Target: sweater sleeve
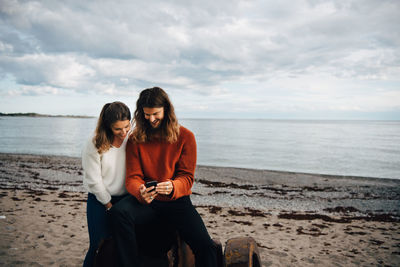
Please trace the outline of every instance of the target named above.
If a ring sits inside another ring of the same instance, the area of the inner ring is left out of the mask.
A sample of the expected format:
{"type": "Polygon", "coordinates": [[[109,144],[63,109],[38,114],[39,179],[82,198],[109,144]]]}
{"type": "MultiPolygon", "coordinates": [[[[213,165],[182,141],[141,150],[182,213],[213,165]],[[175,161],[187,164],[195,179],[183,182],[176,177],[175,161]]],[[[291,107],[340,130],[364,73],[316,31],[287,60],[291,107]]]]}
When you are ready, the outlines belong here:
{"type": "Polygon", "coordinates": [[[111,201],[111,196],[104,185],[101,172],[101,158],[92,141],[93,140],[89,140],[84,149],[82,153],[82,165],[84,172],[84,182],[89,192],[93,193],[96,197],[98,201],[104,205],[111,201]]]}
{"type": "Polygon", "coordinates": [[[194,175],[196,166],[197,154],[197,147],[194,135],[193,133],[187,130],[187,134],[186,132],[185,135],[182,151],[179,159],[176,165],[175,173],[175,177],[172,181],[174,189],[171,199],[177,199],[183,196],[190,195],[191,193],[191,188],[194,182],[194,175]]]}
{"type": "Polygon", "coordinates": [[[140,157],[138,148],[129,138],[126,148],[126,178],[125,182],[127,191],[132,195],[135,196],[138,201],[142,203],[146,203],[142,197],[140,193],[140,187],[144,182],[144,177],[140,161],[140,157]]]}

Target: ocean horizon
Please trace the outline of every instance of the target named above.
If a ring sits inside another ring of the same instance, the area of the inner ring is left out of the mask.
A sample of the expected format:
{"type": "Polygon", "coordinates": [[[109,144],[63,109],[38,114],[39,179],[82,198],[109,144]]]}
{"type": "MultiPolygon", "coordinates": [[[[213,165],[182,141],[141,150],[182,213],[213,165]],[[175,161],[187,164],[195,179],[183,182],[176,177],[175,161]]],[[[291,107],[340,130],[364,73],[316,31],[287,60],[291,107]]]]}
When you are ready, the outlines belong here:
{"type": "MultiPolygon", "coordinates": [[[[197,143],[198,165],[214,166],[308,173],[332,175],[400,179],[400,121],[374,120],[306,120],[251,119],[180,119],[179,122],[195,134],[197,143]]],[[[97,118],[45,117],[7,117],[0,117],[0,153],[8,153],[80,157],[83,144],[93,134],[96,124],[97,118]]]]}

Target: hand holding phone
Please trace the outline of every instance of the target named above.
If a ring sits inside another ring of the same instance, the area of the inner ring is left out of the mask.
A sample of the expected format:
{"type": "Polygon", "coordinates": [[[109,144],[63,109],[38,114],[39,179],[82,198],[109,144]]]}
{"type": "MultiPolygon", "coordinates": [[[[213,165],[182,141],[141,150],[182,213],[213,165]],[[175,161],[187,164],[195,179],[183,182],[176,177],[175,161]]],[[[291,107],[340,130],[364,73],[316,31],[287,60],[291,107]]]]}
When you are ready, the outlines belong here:
{"type": "Polygon", "coordinates": [[[145,183],[146,188],[148,188],[154,186],[154,187],[153,189],[148,192],[150,192],[154,191],[157,185],[157,182],[155,181],[150,181],[145,183]]]}
{"type": "Polygon", "coordinates": [[[147,204],[150,204],[158,194],[155,190],[157,185],[157,182],[155,181],[150,181],[143,184],[140,187],[140,193],[142,197],[147,204]],[[150,188],[152,189],[149,189],[150,188]]]}
{"type": "Polygon", "coordinates": [[[167,181],[165,182],[161,182],[157,184],[157,193],[164,195],[171,195],[171,194],[173,191],[174,187],[171,181],[167,181]]]}

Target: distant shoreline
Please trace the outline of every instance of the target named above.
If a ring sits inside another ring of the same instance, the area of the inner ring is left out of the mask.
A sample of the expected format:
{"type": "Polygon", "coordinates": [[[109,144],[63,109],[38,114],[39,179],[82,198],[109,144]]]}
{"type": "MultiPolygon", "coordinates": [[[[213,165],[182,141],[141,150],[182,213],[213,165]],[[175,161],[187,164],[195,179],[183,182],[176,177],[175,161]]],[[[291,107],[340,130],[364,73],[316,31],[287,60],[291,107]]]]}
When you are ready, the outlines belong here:
{"type": "Polygon", "coordinates": [[[0,117],[52,117],[71,118],[96,118],[92,116],[76,115],[53,115],[34,113],[1,113],[0,111],[0,117]]]}
{"type": "MultiPolygon", "coordinates": [[[[324,119],[302,118],[254,118],[256,117],[248,118],[236,118],[232,117],[220,118],[210,118],[206,117],[202,118],[196,117],[183,117],[179,119],[182,120],[226,120],[249,121],[253,121],[257,120],[266,121],[274,121],[297,122],[400,122],[400,119],[324,119]]],[[[96,116],[78,115],[53,115],[36,113],[32,112],[24,113],[4,113],[0,112],[0,117],[53,117],[58,118],[56,117],[69,118],[97,118],[96,116]]]]}

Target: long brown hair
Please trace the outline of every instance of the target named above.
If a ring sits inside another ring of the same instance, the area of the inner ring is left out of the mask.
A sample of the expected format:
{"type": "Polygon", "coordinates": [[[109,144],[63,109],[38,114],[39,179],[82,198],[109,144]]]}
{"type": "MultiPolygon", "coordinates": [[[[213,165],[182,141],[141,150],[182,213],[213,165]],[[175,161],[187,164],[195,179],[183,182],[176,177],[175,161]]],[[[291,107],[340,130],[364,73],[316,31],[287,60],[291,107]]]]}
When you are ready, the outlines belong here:
{"type": "Polygon", "coordinates": [[[151,140],[153,130],[145,118],[143,108],[164,108],[164,117],[161,123],[160,128],[161,139],[170,143],[173,143],[177,141],[179,134],[179,126],[174,110],[174,108],[166,92],[162,89],[158,87],[154,87],[143,90],[140,94],[138,99],[136,103],[136,109],[134,115],[135,128],[132,133],[131,137],[134,142],[141,143],[151,140]]]}
{"type": "Polygon", "coordinates": [[[131,114],[129,109],[123,102],[115,101],[117,102],[108,103],[104,105],[99,116],[96,129],[95,134],[93,141],[99,153],[103,153],[109,150],[114,139],[114,135],[111,128],[112,124],[118,121],[131,120],[131,114]]]}

